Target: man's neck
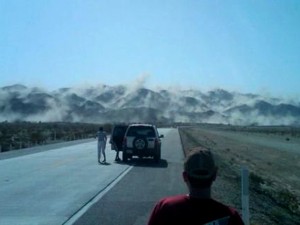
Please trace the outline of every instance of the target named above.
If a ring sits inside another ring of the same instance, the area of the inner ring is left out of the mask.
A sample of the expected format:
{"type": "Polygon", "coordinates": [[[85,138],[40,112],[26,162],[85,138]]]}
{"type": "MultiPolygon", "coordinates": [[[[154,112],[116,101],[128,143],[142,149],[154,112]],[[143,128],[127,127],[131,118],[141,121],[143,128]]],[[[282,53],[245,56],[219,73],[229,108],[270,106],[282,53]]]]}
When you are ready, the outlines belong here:
{"type": "Polygon", "coordinates": [[[210,199],[211,197],[211,190],[210,188],[206,188],[202,189],[191,188],[189,194],[190,197],[204,199],[210,199]]]}

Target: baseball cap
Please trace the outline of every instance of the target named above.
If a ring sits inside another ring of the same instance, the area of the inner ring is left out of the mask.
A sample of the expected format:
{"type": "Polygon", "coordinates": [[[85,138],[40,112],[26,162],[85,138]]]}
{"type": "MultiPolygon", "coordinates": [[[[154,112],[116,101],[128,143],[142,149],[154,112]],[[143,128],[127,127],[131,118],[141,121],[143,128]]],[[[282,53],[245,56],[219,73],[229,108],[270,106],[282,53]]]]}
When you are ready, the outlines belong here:
{"type": "Polygon", "coordinates": [[[195,147],[190,150],[185,160],[184,165],[184,171],[190,176],[194,178],[201,179],[208,179],[212,177],[215,173],[217,169],[215,165],[214,158],[212,152],[208,149],[201,147],[195,147]]]}

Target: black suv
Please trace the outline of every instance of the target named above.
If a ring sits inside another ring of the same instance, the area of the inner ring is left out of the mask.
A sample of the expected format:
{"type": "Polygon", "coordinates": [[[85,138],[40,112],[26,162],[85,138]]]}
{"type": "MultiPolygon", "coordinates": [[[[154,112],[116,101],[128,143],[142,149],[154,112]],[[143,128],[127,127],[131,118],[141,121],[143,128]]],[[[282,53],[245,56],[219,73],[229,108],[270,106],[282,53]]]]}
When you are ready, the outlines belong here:
{"type": "Polygon", "coordinates": [[[155,125],[149,124],[130,124],[127,129],[123,141],[123,153],[122,158],[125,163],[128,159],[134,157],[132,156],[137,156],[141,158],[144,157],[153,157],[156,162],[159,162],[161,158],[161,138],[163,138],[163,135],[159,135],[158,131],[155,125]]]}

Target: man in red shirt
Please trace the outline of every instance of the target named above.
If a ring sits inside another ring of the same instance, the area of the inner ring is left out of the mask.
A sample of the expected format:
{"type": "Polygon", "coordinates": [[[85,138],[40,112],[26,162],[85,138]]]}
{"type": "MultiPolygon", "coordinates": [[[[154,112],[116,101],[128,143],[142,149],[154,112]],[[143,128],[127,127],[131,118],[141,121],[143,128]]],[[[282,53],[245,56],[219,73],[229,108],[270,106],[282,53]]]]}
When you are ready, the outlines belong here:
{"type": "Polygon", "coordinates": [[[193,148],[186,158],[184,164],[183,179],[187,186],[190,194],[166,197],[157,202],[148,221],[148,225],[207,225],[244,225],[244,224],[237,210],[213,199],[211,196],[211,186],[217,175],[217,168],[214,161],[212,152],[201,147],[193,148]]]}

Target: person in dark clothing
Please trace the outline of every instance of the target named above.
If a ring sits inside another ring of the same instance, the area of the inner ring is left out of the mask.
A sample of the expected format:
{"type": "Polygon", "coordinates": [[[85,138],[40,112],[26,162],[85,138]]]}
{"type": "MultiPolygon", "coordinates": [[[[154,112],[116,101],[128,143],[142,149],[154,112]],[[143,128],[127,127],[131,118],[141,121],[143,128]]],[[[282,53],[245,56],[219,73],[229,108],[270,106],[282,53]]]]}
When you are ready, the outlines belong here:
{"type": "Polygon", "coordinates": [[[217,168],[214,161],[212,151],[200,147],[196,147],[190,151],[185,160],[183,174],[182,172],[183,179],[187,186],[189,191],[189,194],[165,197],[158,201],[153,209],[147,225],[156,225],[171,224],[175,225],[179,224],[192,225],[213,225],[217,224],[222,225],[244,225],[244,224],[237,210],[211,198],[211,187],[217,176],[217,168]]]}
{"type": "Polygon", "coordinates": [[[120,124],[119,125],[115,125],[113,129],[111,137],[109,142],[113,148],[111,149],[116,151],[115,160],[117,162],[121,161],[120,157],[119,156],[119,152],[122,151],[122,148],[124,136],[126,131],[128,127],[128,125],[120,124]]]}

